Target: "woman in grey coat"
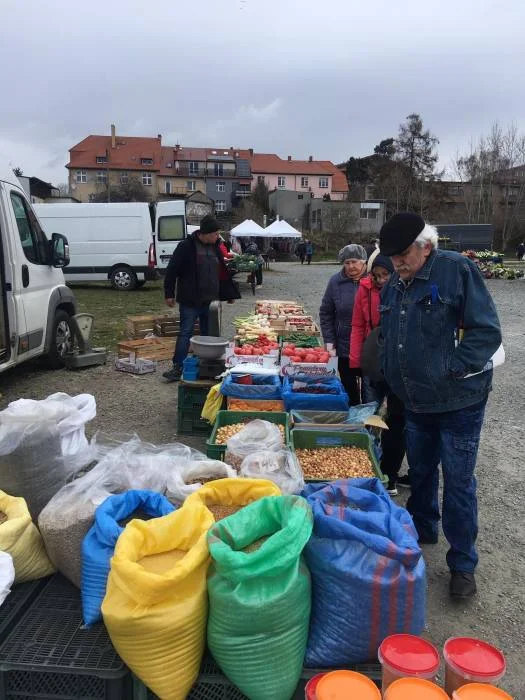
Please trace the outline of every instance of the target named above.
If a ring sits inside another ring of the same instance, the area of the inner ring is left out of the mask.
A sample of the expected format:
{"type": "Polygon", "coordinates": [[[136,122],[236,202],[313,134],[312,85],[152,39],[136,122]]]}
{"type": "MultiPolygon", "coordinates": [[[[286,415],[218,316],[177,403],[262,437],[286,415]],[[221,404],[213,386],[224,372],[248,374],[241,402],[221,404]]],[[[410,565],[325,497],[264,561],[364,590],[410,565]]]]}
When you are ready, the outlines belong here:
{"type": "Polygon", "coordinates": [[[320,306],[320,322],[323,338],[328,351],[338,356],[338,367],[341,380],[350,400],[352,406],[361,402],[359,383],[359,369],[351,369],[349,365],[349,349],[353,309],[355,297],[359,286],[359,280],[368,273],[366,267],[367,255],[365,249],[361,245],[351,244],[344,247],[339,253],[339,260],[343,265],[342,269],[330,278],[320,306]]]}

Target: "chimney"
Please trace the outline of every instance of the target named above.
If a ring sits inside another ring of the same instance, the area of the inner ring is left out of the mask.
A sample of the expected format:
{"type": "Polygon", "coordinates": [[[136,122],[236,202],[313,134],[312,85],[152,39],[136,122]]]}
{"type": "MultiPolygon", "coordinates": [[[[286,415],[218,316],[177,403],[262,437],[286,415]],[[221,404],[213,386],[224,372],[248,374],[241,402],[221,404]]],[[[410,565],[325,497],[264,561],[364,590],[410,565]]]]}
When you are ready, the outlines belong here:
{"type": "Polygon", "coordinates": [[[254,152],[253,148],[250,148],[249,151],[251,157],[253,157],[254,153],[254,152]]]}
{"type": "Polygon", "coordinates": [[[158,140],[160,141],[162,137],[162,135],[160,134],[158,134],[157,137],[158,140]]]}
{"type": "Polygon", "coordinates": [[[289,154],[287,158],[289,160],[287,161],[291,161],[292,160],[292,156],[290,155],[289,154]]]}
{"type": "Polygon", "coordinates": [[[113,149],[116,148],[116,129],[114,124],[111,124],[111,146],[113,149]]]}
{"type": "Polygon", "coordinates": [[[180,148],[180,144],[176,144],[175,147],[175,151],[177,152],[179,151],[181,147],[180,148]]]}
{"type": "Polygon", "coordinates": [[[310,161],[308,162],[312,162],[313,161],[313,157],[314,156],[310,155],[308,160],[310,161]]]}

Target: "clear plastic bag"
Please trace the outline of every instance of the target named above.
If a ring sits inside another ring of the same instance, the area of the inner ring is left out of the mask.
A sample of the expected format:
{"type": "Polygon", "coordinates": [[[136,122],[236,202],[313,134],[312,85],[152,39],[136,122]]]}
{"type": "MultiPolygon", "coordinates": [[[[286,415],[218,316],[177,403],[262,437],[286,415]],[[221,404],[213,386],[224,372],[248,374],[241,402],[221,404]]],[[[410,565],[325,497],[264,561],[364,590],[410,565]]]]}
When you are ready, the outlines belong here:
{"type": "Polygon", "coordinates": [[[72,475],[92,461],[93,453],[85,435],[85,423],[96,416],[96,405],[94,397],[85,393],[74,397],[64,393],[56,393],[41,401],[22,399],[12,402],[0,415],[0,484],[5,491],[16,494],[25,499],[32,517],[36,518],[44,506],[72,475]]]}
{"type": "Polygon", "coordinates": [[[183,464],[177,469],[172,471],[168,480],[166,494],[169,500],[178,503],[182,503],[189,495],[197,490],[205,483],[212,480],[227,478],[234,478],[238,476],[236,471],[230,466],[221,461],[206,459],[202,454],[202,458],[190,460],[183,464]]]}
{"type": "Polygon", "coordinates": [[[274,452],[262,451],[247,455],[241,465],[240,476],[248,478],[267,479],[279,486],[283,494],[297,494],[301,493],[305,485],[303,473],[296,456],[290,449],[286,448],[274,452]]]}
{"type": "Polygon", "coordinates": [[[0,606],[2,605],[9,593],[15,577],[15,571],[12,558],[7,552],[0,551],[0,606]]]}
{"type": "Polygon", "coordinates": [[[280,450],[284,443],[284,439],[278,425],[264,420],[256,419],[248,423],[244,428],[229,439],[226,444],[225,462],[239,470],[245,457],[255,452],[280,450]]]}

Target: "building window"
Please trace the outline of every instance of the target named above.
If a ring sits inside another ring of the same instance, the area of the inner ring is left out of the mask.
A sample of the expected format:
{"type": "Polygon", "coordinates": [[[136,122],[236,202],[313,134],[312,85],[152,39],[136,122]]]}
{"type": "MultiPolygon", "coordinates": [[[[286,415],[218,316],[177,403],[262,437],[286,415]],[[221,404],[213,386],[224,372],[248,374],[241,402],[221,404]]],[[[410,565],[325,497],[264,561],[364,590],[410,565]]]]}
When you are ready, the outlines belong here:
{"type": "Polygon", "coordinates": [[[219,200],[215,202],[215,211],[218,212],[225,212],[226,210],[226,201],[224,200],[219,200]]]}
{"type": "Polygon", "coordinates": [[[141,158],[141,164],[144,165],[153,165],[153,159],[151,158],[141,158]]]}
{"type": "Polygon", "coordinates": [[[377,209],[373,209],[361,208],[360,211],[360,219],[377,219],[377,209]]]}
{"type": "Polygon", "coordinates": [[[301,177],[301,187],[305,188],[308,187],[308,177],[303,177],[305,176],[301,177]]]}
{"type": "Polygon", "coordinates": [[[97,174],[96,179],[97,183],[105,183],[107,180],[107,175],[106,171],[97,171],[97,174]]]}
{"type": "Polygon", "coordinates": [[[304,195],[303,194],[299,194],[298,196],[298,200],[302,200],[304,197],[304,195]]]}
{"type": "Polygon", "coordinates": [[[217,183],[216,184],[216,191],[219,192],[225,192],[226,190],[225,182],[219,182],[217,183]]]}
{"type": "Polygon", "coordinates": [[[257,180],[258,184],[264,184],[265,182],[265,177],[263,175],[259,175],[258,177],[257,175],[257,180]]]}
{"type": "Polygon", "coordinates": [[[107,162],[107,157],[105,156],[96,156],[96,163],[99,164],[103,164],[107,162]]]}
{"type": "Polygon", "coordinates": [[[283,176],[278,176],[278,188],[283,189],[286,187],[286,178],[283,176]]]}
{"type": "Polygon", "coordinates": [[[199,170],[199,166],[198,162],[190,162],[189,165],[189,174],[192,175],[198,175],[199,170]]]}
{"type": "Polygon", "coordinates": [[[120,184],[128,184],[129,180],[129,177],[128,172],[124,172],[126,171],[120,173],[120,184]]]}
{"type": "Polygon", "coordinates": [[[319,187],[324,189],[328,188],[329,184],[329,180],[328,177],[320,177],[319,180],[319,187]]]}
{"type": "Polygon", "coordinates": [[[171,187],[171,183],[168,179],[166,182],[165,180],[165,193],[167,194],[171,194],[172,190],[171,187]]]}
{"type": "Polygon", "coordinates": [[[218,175],[220,177],[224,175],[224,167],[222,163],[215,163],[214,166],[214,174],[217,178],[218,175]]]}
{"type": "Polygon", "coordinates": [[[187,182],[187,190],[190,191],[196,191],[196,182],[192,180],[188,181],[187,182]]]}
{"type": "Polygon", "coordinates": [[[152,174],[148,172],[143,172],[142,175],[142,184],[145,186],[151,186],[152,184],[152,174]]]}
{"type": "Polygon", "coordinates": [[[77,170],[76,173],[76,182],[80,184],[88,182],[87,181],[87,172],[84,170],[77,170]]]}

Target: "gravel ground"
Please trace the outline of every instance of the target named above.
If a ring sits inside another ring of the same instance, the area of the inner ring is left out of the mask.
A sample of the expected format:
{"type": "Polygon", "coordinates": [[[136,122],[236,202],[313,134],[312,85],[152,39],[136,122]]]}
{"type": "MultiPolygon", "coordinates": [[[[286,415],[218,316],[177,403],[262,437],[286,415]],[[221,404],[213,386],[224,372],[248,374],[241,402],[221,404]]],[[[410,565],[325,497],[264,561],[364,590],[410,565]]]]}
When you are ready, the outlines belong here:
{"type": "MultiPolygon", "coordinates": [[[[525,447],[525,282],[489,281],[489,287],[495,298],[503,328],[507,363],[495,372],[495,386],[488,405],[478,461],[479,506],[480,526],[479,540],[480,562],[477,574],[479,593],[474,600],[457,605],[448,598],[448,573],[445,560],[447,546],[443,537],[438,545],[425,547],[425,556],[428,567],[428,636],[440,647],[450,635],[476,635],[504,649],[508,662],[507,677],[501,685],[517,699],[525,698],[525,668],[523,662],[525,643],[525,559],[523,552],[525,537],[525,497],[520,469],[525,447]]],[[[178,440],[176,433],[176,384],[165,384],[158,374],[136,377],[115,372],[110,361],[106,366],[75,372],[65,371],[49,372],[29,363],[3,375],[0,381],[0,409],[16,398],[43,398],[56,391],[94,393],[97,403],[97,418],[87,427],[90,435],[99,429],[110,432],[137,432],[143,439],[156,443],[178,440]]],[[[328,279],[338,268],[332,265],[304,265],[284,263],[273,265],[273,271],[265,273],[263,288],[256,293],[258,298],[299,299],[312,314],[317,314],[320,300],[328,279]]],[[[233,305],[223,305],[223,335],[232,336],[231,318],[250,312],[254,301],[246,284],[241,286],[245,297],[233,305]]],[[[180,441],[202,448],[203,440],[183,437],[180,441]]]]}

